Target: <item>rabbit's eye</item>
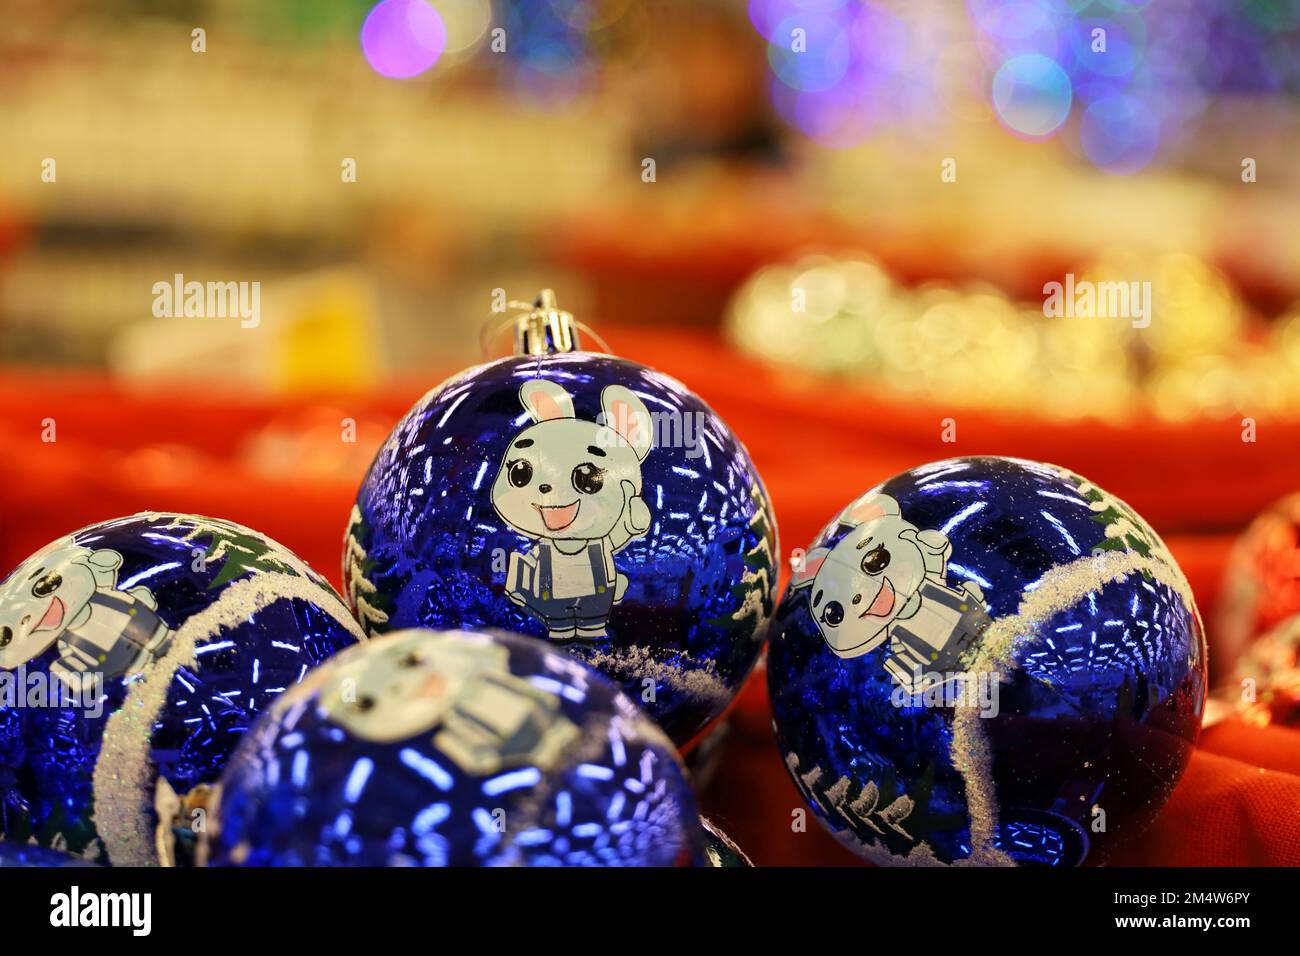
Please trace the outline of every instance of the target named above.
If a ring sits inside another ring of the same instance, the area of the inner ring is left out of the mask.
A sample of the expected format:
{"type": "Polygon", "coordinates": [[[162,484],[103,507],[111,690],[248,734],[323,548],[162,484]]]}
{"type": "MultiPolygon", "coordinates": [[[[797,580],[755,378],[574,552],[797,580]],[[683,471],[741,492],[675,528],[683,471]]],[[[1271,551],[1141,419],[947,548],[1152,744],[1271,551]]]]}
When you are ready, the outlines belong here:
{"type": "Polygon", "coordinates": [[[376,705],[376,701],[374,697],[367,695],[363,695],[357,699],[356,704],[357,709],[362,712],[367,712],[373,709],[376,705]]]}
{"type": "Polygon", "coordinates": [[[598,493],[603,487],[605,471],[594,464],[589,462],[578,465],[572,472],[572,482],[575,489],[581,493],[590,495],[598,493]]]}
{"type": "Polygon", "coordinates": [[[880,574],[890,564],[890,555],[882,543],[864,555],[861,564],[862,570],[869,575],[880,574]]]}
{"type": "Polygon", "coordinates": [[[828,625],[834,627],[838,626],[844,619],[844,610],[841,604],[837,601],[831,601],[826,606],[823,613],[822,620],[828,625]]]}
{"type": "Polygon", "coordinates": [[[508,479],[512,486],[520,488],[528,485],[533,475],[533,466],[528,462],[521,459],[508,464],[508,479]]]}
{"type": "Polygon", "coordinates": [[[50,595],[60,587],[63,579],[59,573],[55,572],[50,572],[42,577],[33,585],[32,590],[33,595],[37,597],[42,597],[50,595]]]}

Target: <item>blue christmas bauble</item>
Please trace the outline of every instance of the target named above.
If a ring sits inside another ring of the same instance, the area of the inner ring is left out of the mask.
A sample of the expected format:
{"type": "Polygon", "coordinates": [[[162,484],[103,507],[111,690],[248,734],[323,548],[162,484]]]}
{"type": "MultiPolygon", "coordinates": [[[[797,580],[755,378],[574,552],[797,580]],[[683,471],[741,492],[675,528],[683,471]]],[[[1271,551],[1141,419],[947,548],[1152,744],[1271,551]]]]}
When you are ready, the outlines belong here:
{"type": "Polygon", "coordinates": [[[1185,768],[1198,734],[1205,691],[1205,650],[1202,628],[1187,581],[1155,532],[1126,505],[1063,467],[987,456],[943,461],[907,471],[877,486],[846,507],[795,562],[794,576],[777,615],[768,661],[769,689],[779,745],[794,782],[832,835],[877,863],[1070,865],[1103,861],[1115,842],[1142,829],[1160,809],[1185,768]]]}
{"type": "Polygon", "coordinates": [[[744,448],[710,408],[678,382],[648,368],[605,355],[573,352],[508,358],[469,370],[428,393],[399,423],[378,453],[362,486],[347,532],[344,571],[346,593],[362,625],[372,632],[408,627],[494,627],[543,638],[622,683],[680,745],[722,712],[757,661],[773,609],[776,533],[769,500],[744,448]]]}
{"type": "Polygon", "coordinates": [[[94,861],[119,865],[147,865],[184,860],[203,813],[204,795],[253,719],[277,694],[331,654],[363,637],[340,598],[320,576],[282,546],[236,523],[188,515],[145,513],[93,525],[53,542],[22,563],[0,585],[0,837],[62,847],[94,861]]]}
{"type": "Polygon", "coordinates": [[[84,867],[92,865],[83,859],[55,850],[28,843],[0,841],[0,868],[47,867],[84,867]]]}
{"type": "Polygon", "coordinates": [[[693,797],[679,759],[665,735],[608,679],[535,639],[503,634],[402,630],[344,652],[276,701],[238,749],[221,780],[210,859],[214,865],[408,866],[545,865],[692,865],[703,859],[703,839],[693,797]]]}

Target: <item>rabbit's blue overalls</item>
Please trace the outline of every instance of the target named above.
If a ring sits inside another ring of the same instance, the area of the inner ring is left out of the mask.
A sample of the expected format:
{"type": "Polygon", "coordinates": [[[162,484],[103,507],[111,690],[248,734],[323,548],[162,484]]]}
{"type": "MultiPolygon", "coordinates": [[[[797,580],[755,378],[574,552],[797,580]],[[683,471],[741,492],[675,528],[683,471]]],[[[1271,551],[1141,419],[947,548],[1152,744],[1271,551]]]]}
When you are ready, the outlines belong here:
{"type": "Polygon", "coordinates": [[[890,656],[884,661],[886,669],[900,685],[910,692],[915,692],[919,676],[932,673],[947,674],[960,668],[963,656],[979,643],[991,620],[981,602],[964,588],[956,589],[926,578],[918,590],[921,600],[916,613],[907,619],[893,623],[890,628],[890,656]]]}
{"type": "Polygon", "coordinates": [[[129,592],[98,590],[91,596],[88,603],[91,611],[86,623],[76,628],[68,628],[59,639],[60,665],[65,671],[78,674],[97,673],[108,679],[125,674],[145,650],[156,656],[163,654],[171,642],[171,635],[166,624],[148,604],[129,592]]]}
{"type": "Polygon", "coordinates": [[[545,541],[537,543],[538,582],[534,593],[523,592],[524,605],[542,618],[551,630],[563,630],[575,628],[602,628],[606,623],[614,601],[616,580],[608,572],[607,543],[603,540],[589,543],[585,549],[591,572],[591,592],[569,597],[554,597],[555,583],[555,546],[545,541]]]}

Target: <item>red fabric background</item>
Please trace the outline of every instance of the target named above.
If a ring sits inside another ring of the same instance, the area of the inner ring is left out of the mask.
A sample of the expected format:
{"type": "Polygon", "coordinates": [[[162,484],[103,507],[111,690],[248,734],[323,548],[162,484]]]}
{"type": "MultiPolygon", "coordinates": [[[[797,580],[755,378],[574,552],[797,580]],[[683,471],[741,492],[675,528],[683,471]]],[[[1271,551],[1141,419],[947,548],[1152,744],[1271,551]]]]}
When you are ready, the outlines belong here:
{"type": "MultiPolygon", "coordinates": [[[[898,470],[952,455],[1005,454],[1050,461],[1072,468],[1130,503],[1160,530],[1192,582],[1213,643],[1213,621],[1223,563],[1234,534],[1269,503],[1300,487],[1300,424],[1259,420],[1257,442],[1242,442],[1240,420],[1177,426],[1145,421],[1128,429],[1091,422],[1060,424],[903,403],[776,371],[736,356],[709,334],[604,330],[617,353],[673,374],[703,396],[745,441],[774,501],[784,552],[806,544],[844,502],[898,470]],[[957,441],[940,441],[944,418],[956,419],[957,441]]],[[[0,372],[0,575],[46,542],[89,523],[146,509],[192,512],[238,520],[281,541],[338,584],[341,534],[364,466],[334,477],[266,476],[248,468],[242,450],[265,428],[299,433],[352,417],[360,434],[389,428],[422,392],[455,369],[445,368],[373,396],[277,402],[216,393],[197,378],[141,392],[111,385],[94,375],[0,372]],[[48,419],[53,419],[57,441],[41,441],[48,419]]],[[[1114,863],[1185,865],[1300,865],[1300,730],[1253,728],[1231,720],[1207,731],[1180,786],[1150,831],[1123,848],[1114,863]]],[[[802,805],[772,741],[761,673],[735,703],[726,750],[702,793],[703,806],[759,864],[853,864],[856,860],[812,823],[802,834],[791,830],[791,812],[802,805]]]]}

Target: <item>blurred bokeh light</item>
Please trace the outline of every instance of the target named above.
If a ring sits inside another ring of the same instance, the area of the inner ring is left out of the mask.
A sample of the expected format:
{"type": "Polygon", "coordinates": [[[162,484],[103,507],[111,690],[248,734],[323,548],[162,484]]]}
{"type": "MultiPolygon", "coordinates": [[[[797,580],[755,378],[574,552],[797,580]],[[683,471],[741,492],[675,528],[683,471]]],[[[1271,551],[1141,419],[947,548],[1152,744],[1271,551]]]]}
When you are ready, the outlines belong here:
{"type": "Polygon", "coordinates": [[[194,0],[181,4],[68,2],[13,10],[0,43],[0,117],[8,142],[0,163],[0,359],[11,364],[97,367],[129,381],[158,381],[201,365],[240,390],[371,390],[396,377],[479,359],[479,329],[499,295],[561,286],[566,303],[604,325],[691,327],[782,366],[925,400],[1116,420],[1225,414],[1250,397],[1281,410],[1300,406],[1295,380],[1300,243],[1293,226],[1300,190],[1300,0],[717,0],[283,0],[194,0]],[[262,315],[256,331],[217,319],[157,318],[150,289],[174,278],[260,284],[262,315]],[[1151,326],[1043,315],[1044,284],[1069,274],[1088,281],[1151,284],[1151,326]],[[792,288],[809,293],[807,312],[791,309],[792,288]]]}
{"type": "Polygon", "coordinates": [[[367,59],[373,68],[382,75],[395,78],[407,78],[419,75],[431,68],[446,49],[447,33],[440,14],[425,0],[381,0],[368,14],[361,30],[361,43],[367,59]]]}

